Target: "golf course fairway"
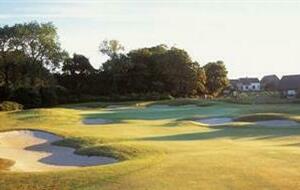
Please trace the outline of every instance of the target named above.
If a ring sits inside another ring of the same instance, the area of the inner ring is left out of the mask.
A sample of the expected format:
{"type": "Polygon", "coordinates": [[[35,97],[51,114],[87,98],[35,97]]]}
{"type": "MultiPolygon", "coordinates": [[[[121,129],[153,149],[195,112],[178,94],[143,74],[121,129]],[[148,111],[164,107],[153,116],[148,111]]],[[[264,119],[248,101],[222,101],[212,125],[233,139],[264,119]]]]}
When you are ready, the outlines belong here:
{"type": "Polygon", "coordinates": [[[173,100],[157,102],[92,103],[68,105],[45,109],[35,109],[13,112],[0,112],[0,132],[25,130],[38,131],[54,134],[62,138],[52,143],[53,146],[74,148],[76,155],[87,156],[104,156],[118,161],[110,164],[61,169],[52,171],[27,172],[15,171],[10,170],[18,161],[0,157],[0,190],[7,190],[140,190],[188,190],[211,189],[215,190],[236,189],[250,190],[257,189],[300,189],[300,104],[243,105],[226,103],[217,101],[212,102],[173,100]],[[200,123],[196,121],[207,118],[221,118],[232,118],[232,122],[215,126],[200,123]],[[294,126],[263,126],[260,122],[283,120],[294,121],[294,126]],[[110,122],[86,124],[82,121],[96,119],[110,122]]]}

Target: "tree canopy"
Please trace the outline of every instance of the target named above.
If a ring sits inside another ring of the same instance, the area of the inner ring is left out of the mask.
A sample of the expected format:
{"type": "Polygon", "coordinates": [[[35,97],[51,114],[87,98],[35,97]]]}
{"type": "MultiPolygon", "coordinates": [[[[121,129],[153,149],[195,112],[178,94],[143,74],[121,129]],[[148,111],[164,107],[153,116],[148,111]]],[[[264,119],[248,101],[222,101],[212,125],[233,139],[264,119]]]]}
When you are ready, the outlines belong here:
{"type": "Polygon", "coordinates": [[[0,28],[0,77],[2,86],[7,90],[10,88],[14,89],[23,86],[32,86],[30,87],[38,86],[49,85],[50,81],[52,82],[50,71],[59,68],[60,63],[61,63],[66,55],[66,53],[62,50],[58,41],[58,37],[55,26],[51,23],[44,23],[40,24],[36,22],[29,22],[31,23],[16,24],[12,26],[6,25],[0,28]]]}
{"type": "Polygon", "coordinates": [[[211,62],[204,66],[204,68],[206,75],[207,79],[206,86],[208,93],[213,95],[217,95],[221,93],[223,89],[227,87],[229,83],[227,76],[227,72],[228,73],[224,64],[222,61],[218,61],[216,62],[211,62]]]}
{"type": "Polygon", "coordinates": [[[99,51],[103,54],[109,56],[111,58],[118,55],[119,52],[120,54],[120,52],[125,50],[124,46],[121,45],[119,41],[115,40],[105,40],[101,42],[99,47],[99,51]]]}
{"type": "Polygon", "coordinates": [[[16,100],[28,107],[43,106],[61,102],[65,103],[73,101],[78,101],[87,96],[104,96],[108,97],[125,96],[130,96],[138,94],[142,97],[148,94],[165,95],[170,95],[174,97],[200,97],[208,94],[217,97],[228,84],[227,73],[226,67],[222,61],[212,62],[202,66],[197,61],[193,61],[187,52],[183,49],[173,47],[169,47],[163,44],[151,47],[146,47],[135,49],[126,52],[124,47],[118,40],[105,40],[100,43],[99,50],[101,54],[108,56],[108,60],[101,64],[100,68],[96,69],[92,66],[88,58],[80,54],[74,54],[71,58],[68,53],[62,49],[58,39],[56,27],[51,23],[46,23],[28,22],[30,23],[17,24],[10,26],[6,25],[0,28],[0,100],[16,100]]]}

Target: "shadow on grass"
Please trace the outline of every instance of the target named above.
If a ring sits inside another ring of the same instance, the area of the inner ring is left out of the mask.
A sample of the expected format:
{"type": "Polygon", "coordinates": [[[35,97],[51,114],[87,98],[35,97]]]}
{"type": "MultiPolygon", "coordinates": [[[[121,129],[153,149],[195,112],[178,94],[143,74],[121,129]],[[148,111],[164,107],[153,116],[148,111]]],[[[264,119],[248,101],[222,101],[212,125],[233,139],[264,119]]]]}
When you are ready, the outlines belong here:
{"type": "Polygon", "coordinates": [[[169,119],[177,119],[175,120],[181,119],[202,116],[221,115],[234,113],[236,110],[235,108],[215,107],[217,106],[203,107],[203,108],[195,106],[187,106],[157,107],[153,107],[141,108],[130,109],[114,110],[110,110],[110,112],[88,113],[83,113],[82,116],[86,118],[98,118],[116,120],[146,120],[169,119]]]}
{"type": "Polygon", "coordinates": [[[160,136],[141,138],[137,140],[156,141],[194,141],[209,140],[225,138],[238,139],[249,138],[259,140],[277,138],[293,136],[300,136],[300,127],[299,129],[295,128],[274,129],[270,128],[266,129],[266,128],[251,127],[248,127],[244,128],[220,128],[213,131],[203,132],[188,133],[172,135],[164,136],[160,136]]]}
{"type": "Polygon", "coordinates": [[[300,143],[293,143],[289,144],[282,145],[284,146],[290,146],[293,147],[291,146],[300,147],[300,143]]]}

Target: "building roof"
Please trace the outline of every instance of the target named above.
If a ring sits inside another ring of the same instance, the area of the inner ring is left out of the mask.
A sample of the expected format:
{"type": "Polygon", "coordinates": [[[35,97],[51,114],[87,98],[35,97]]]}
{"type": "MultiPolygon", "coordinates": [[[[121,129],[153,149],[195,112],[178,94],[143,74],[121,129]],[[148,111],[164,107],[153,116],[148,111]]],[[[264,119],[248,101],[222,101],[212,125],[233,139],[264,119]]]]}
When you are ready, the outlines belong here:
{"type": "Polygon", "coordinates": [[[295,90],[300,89],[300,75],[286,75],[288,76],[283,76],[280,81],[279,88],[281,90],[295,90]]]}
{"type": "Polygon", "coordinates": [[[229,79],[230,86],[236,88],[239,81],[238,79],[231,79],[230,81],[229,79]]]}
{"type": "Polygon", "coordinates": [[[268,75],[264,76],[261,80],[261,83],[276,82],[278,81],[279,83],[280,79],[275,75],[268,75]]]}
{"type": "Polygon", "coordinates": [[[248,85],[252,83],[259,83],[259,79],[257,78],[251,78],[245,77],[247,78],[239,78],[239,82],[243,84],[244,85],[248,85]]]}

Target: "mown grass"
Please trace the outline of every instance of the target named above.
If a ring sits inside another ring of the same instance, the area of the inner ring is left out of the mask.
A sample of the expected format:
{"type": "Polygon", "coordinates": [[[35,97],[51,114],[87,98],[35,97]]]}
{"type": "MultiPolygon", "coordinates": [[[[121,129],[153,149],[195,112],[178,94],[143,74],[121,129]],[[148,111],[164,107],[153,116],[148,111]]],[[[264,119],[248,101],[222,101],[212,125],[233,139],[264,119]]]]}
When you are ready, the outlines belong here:
{"type": "Polygon", "coordinates": [[[0,130],[30,129],[47,131],[62,135],[65,139],[56,143],[58,145],[76,147],[76,153],[86,155],[104,155],[116,158],[121,161],[111,165],[107,165],[55,172],[31,173],[22,173],[0,172],[0,190],[38,190],[42,189],[51,190],[92,190],[107,189],[111,190],[124,189],[132,190],[139,189],[163,190],[226,189],[299,189],[300,167],[300,126],[291,128],[287,127],[274,129],[261,127],[238,127],[239,123],[220,127],[208,127],[189,120],[189,118],[218,117],[231,117],[246,120],[250,123],[258,118],[262,118],[280,116],[296,120],[300,118],[300,106],[295,104],[243,105],[218,102],[190,100],[179,100],[178,104],[175,99],[170,101],[150,102],[126,102],[118,107],[101,106],[103,103],[93,103],[81,105],[71,105],[50,109],[39,109],[14,112],[0,113],[0,130]],[[83,125],[82,119],[91,117],[109,119],[114,122],[104,125],[83,125]],[[197,106],[190,104],[199,104],[211,104],[208,106],[197,106]],[[169,104],[174,106],[164,106],[169,104]]]}

